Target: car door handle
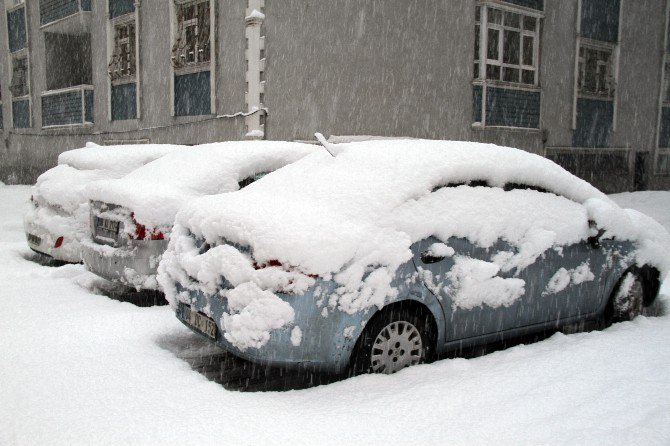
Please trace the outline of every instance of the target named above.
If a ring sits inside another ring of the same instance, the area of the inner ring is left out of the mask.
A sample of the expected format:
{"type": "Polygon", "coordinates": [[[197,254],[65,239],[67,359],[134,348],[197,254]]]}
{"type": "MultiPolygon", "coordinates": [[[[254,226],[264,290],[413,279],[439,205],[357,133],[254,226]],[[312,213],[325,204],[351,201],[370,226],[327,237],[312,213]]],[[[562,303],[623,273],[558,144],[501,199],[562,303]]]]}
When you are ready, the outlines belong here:
{"type": "Polygon", "coordinates": [[[435,256],[430,253],[430,251],[425,251],[420,255],[421,261],[425,264],[431,264],[439,262],[445,259],[447,257],[443,256],[435,256]]]}

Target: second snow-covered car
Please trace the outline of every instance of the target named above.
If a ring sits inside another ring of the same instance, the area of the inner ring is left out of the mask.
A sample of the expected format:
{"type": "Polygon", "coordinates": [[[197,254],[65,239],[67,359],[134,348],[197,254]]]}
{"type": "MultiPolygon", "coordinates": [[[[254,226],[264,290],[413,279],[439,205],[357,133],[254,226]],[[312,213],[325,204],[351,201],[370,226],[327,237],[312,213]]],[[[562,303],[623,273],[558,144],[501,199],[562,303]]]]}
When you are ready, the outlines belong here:
{"type": "Polygon", "coordinates": [[[660,273],[667,274],[670,237],[660,224],[637,212],[620,208],[595,188],[545,158],[516,149],[466,142],[408,140],[350,143],[329,147],[334,157],[321,150],[237,193],[203,198],[183,208],[159,268],[159,280],[178,317],[185,325],[231,352],[254,362],[292,367],[303,366],[338,372],[344,369],[391,373],[424,360],[432,354],[594,319],[625,320],[637,316],[657,295],[660,273]]]}
{"type": "Polygon", "coordinates": [[[158,264],[168,242],[175,216],[180,207],[192,200],[205,195],[236,191],[266,174],[298,160],[316,149],[314,145],[289,142],[255,141],[239,141],[200,145],[176,151],[119,179],[97,182],[90,185],[88,195],[91,201],[90,225],[91,239],[83,244],[84,263],[93,272],[107,279],[138,289],[154,290],[158,288],[155,277],[158,264]]]}
{"type": "Polygon", "coordinates": [[[81,252],[80,241],[88,235],[89,204],[84,192],[87,185],[94,181],[122,177],[131,171],[172,151],[183,146],[149,144],[145,145],[104,146],[88,143],[86,147],[61,153],[58,159],[58,165],[39,176],[36,183],[32,188],[31,207],[24,216],[24,227],[29,247],[33,250],[63,262],[81,263],[81,252]]]}

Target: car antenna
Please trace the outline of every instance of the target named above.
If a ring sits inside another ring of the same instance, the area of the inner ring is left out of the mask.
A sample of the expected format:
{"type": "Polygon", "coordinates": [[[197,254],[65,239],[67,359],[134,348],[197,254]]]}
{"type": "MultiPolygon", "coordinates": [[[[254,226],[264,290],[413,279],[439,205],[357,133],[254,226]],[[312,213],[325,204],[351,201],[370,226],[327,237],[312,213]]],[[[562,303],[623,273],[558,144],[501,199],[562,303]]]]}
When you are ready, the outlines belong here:
{"type": "Polygon", "coordinates": [[[318,132],[314,134],[316,138],[319,142],[326,150],[332,157],[335,157],[334,151],[330,149],[334,149],[334,144],[328,142],[325,138],[321,133],[318,132]]]}

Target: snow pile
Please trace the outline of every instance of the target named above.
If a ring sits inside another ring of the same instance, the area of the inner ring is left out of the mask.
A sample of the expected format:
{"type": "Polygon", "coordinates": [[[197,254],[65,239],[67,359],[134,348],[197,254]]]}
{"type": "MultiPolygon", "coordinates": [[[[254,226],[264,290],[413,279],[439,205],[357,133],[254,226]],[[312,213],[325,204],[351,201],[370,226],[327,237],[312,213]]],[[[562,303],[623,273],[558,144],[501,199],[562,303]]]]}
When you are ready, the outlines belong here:
{"type": "Polygon", "coordinates": [[[177,212],[183,204],[199,196],[239,190],[238,182],[252,175],[273,171],[302,157],[318,149],[315,145],[286,142],[258,141],[236,141],[201,145],[173,152],[132,172],[123,178],[98,182],[90,186],[87,193],[90,199],[121,206],[133,211],[137,222],[148,227],[171,226],[177,212]]]}
{"type": "MultiPolygon", "coordinates": [[[[498,254],[489,263],[459,257],[451,274],[455,305],[466,308],[482,305],[509,305],[524,293],[525,283],[520,279],[502,279],[498,272],[519,272],[537,260],[546,250],[583,241],[592,234],[588,221],[595,218],[608,235],[638,242],[639,259],[664,267],[666,259],[654,246],[661,240],[667,250],[667,232],[651,226],[639,214],[623,211],[602,193],[545,158],[519,150],[478,143],[416,140],[383,140],[338,145],[335,158],[323,149],[235,194],[206,197],[187,205],[177,216],[178,237],[173,238],[162,263],[159,279],[173,305],[177,299],[174,282],[211,294],[221,286],[223,278],[230,280],[233,290],[251,280],[263,291],[278,292],[279,283],[264,283],[256,277],[252,265],[275,262],[287,270],[334,280],[339,287],[328,298],[329,307],[350,313],[382,306],[398,294],[393,282],[397,268],[412,258],[411,244],[432,235],[446,243],[450,237],[460,237],[486,249],[502,238],[511,248],[498,254]],[[192,239],[196,238],[216,247],[202,255],[192,239]],[[458,186],[473,181],[484,182],[490,187],[458,186]],[[549,190],[552,194],[525,189],[522,185],[549,190]],[[212,250],[217,252],[217,260],[210,262],[212,250]],[[204,274],[200,268],[208,261],[204,274]]],[[[433,247],[441,254],[451,254],[449,246],[433,247]]],[[[301,293],[305,287],[299,286],[294,292],[301,293]]],[[[307,284],[304,278],[296,283],[307,284]]]]}

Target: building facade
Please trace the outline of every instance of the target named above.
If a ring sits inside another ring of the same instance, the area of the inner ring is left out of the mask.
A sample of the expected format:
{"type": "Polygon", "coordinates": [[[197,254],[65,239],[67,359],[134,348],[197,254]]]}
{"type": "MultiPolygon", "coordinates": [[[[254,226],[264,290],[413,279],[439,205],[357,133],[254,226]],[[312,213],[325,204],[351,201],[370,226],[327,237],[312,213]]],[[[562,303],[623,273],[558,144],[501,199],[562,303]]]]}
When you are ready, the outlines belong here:
{"type": "Polygon", "coordinates": [[[5,11],[0,17],[0,81],[1,101],[0,181],[32,183],[38,174],[55,164],[58,153],[91,141],[101,144],[156,142],[189,144],[249,138],[311,141],[316,130],[327,135],[374,135],[481,141],[517,147],[548,157],[608,192],[646,188],[670,188],[670,53],[668,0],[329,0],[4,0],[5,11]]]}

